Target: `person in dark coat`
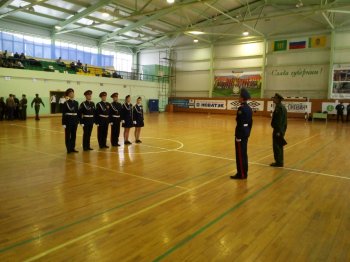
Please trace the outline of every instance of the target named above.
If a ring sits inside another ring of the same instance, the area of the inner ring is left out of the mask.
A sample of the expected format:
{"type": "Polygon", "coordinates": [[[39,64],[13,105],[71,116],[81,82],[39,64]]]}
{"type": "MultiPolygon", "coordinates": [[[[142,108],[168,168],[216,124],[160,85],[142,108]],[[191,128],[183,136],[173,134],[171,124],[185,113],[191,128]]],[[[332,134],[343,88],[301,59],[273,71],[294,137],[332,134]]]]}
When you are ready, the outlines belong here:
{"type": "Polygon", "coordinates": [[[348,122],[350,118],[350,102],[347,106],[347,116],[346,121],[348,122]]]}
{"type": "Polygon", "coordinates": [[[140,136],[141,128],[144,127],[144,121],[143,110],[142,101],[141,97],[138,97],[136,103],[133,107],[133,123],[135,127],[135,142],[138,143],[142,143],[141,139],[140,141],[140,136]]]}
{"type": "Polygon", "coordinates": [[[20,102],[19,104],[19,100],[14,94],[13,96],[14,102],[15,102],[14,117],[15,119],[19,119],[20,114],[19,110],[20,102]]]}
{"type": "Polygon", "coordinates": [[[111,145],[114,146],[120,146],[120,144],[118,143],[120,132],[121,114],[122,110],[122,106],[118,101],[118,93],[114,93],[110,96],[113,100],[113,101],[110,105],[110,115],[111,135],[111,145]]]}
{"type": "Polygon", "coordinates": [[[5,97],[0,97],[0,121],[3,121],[5,115],[6,109],[6,104],[4,98],[5,97]]]}
{"type": "Polygon", "coordinates": [[[248,139],[250,135],[253,123],[252,118],[252,110],[247,102],[251,98],[249,93],[246,88],[242,88],[240,94],[240,102],[241,104],[237,111],[236,122],[237,122],[235,132],[235,141],[236,161],[236,165],[237,171],[236,175],[229,177],[232,179],[247,179],[248,175],[248,158],[247,151],[248,139]]]}
{"type": "Polygon", "coordinates": [[[275,107],[271,123],[271,127],[273,128],[273,149],[275,162],[271,164],[270,165],[270,166],[277,167],[283,167],[284,163],[284,155],[283,148],[286,144],[286,143],[285,139],[284,139],[287,128],[287,111],[285,107],[282,103],[283,97],[279,94],[277,92],[273,98],[273,102],[275,103],[275,107]]]}
{"type": "Polygon", "coordinates": [[[344,112],[345,106],[344,108],[343,102],[341,102],[336,106],[337,116],[337,122],[339,122],[339,118],[341,118],[341,121],[344,122],[344,112]]]}
{"type": "Polygon", "coordinates": [[[96,124],[98,127],[97,131],[98,141],[100,149],[107,148],[109,148],[106,143],[107,139],[109,122],[109,115],[110,107],[109,103],[106,102],[107,93],[106,92],[102,92],[98,95],[101,99],[101,101],[100,102],[96,104],[95,117],[96,124]]]}
{"type": "Polygon", "coordinates": [[[130,95],[127,95],[125,99],[125,103],[122,106],[122,127],[124,127],[124,143],[125,145],[129,145],[132,144],[129,140],[129,136],[130,128],[134,127],[133,126],[133,122],[132,109],[131,99],[130,95]]]}
{"type": "Polygon", "coordinates": [[[33,107],[33,103],[34,105],[36,117],[35,120],[40,120],[39,115],[40,108],[40,104],[42,104],[45,108],[45,106],[42,100],[39,96],[37,93],[36,96],[33,100],[31,104],[32,109],[33,107]]]}
{"type": "Polygon", "coordinates": [[[94,102],[91,101],[92,95],[92,90],[88,90],[84,92],[84,96],[86,97],[86,101],[85,101],[80,104],[79,111],[79,117],[80,123],[83,128],[83,149],[84,151],[93,150],[90,145],[90,141],[94,123],[95,123],[95,106],[94,102]]]}
{"type": "Polygon", "coordinates": [[[76,153],[78,152],[75,148],[77,127],[79,122],[78,115],[78,110],[79,106],[78,102],[74,100],[74,89],[70,88],[66,90],[65,94],[68,98],[68,100],[64,103],[63,107],[62,118],[62,124],[65,130],[65,142],[68,154],[74,152],[72,153],[76,153]]]}
{"type": "Polygon", "coordinates": [[[27,116],[27,103],[28,103],[25,93],[24,95],[23,93],[22,98],[19,103],[19,119],[22,120],[26,120],[27,116]]]}

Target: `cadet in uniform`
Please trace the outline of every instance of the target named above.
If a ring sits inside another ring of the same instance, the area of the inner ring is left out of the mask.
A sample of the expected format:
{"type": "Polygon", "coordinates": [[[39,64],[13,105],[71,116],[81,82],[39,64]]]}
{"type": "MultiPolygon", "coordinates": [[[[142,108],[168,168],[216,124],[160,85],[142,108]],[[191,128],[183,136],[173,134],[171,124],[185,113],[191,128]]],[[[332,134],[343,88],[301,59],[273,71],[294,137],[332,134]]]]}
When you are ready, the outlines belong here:
{"type": "Polygon", "coordinates": [[[286,143],[284,138],[287,128],[287,111],[284,105],[281,103],[284,98],[279,94],[277,92],[273,98],[273,102],[275,103],[275,111],[274,109],[271,125],[273,129],[273,149],[275,162],[271,164],[270,165],[270,166],[277,167],[283,167],[284,164],[283,147],[286,143]]]}
{"type": "Polygon", "coordinates": [[[252,110],[246,101],[250,99],[250,95],[246,88],[242,88],[240,94],[240,102],[241,104],[237,111],[236,121],[237,123],[235,131],[235,142],[236,160],[237,174],[229,178],[234,179],[247,179],[248,175],[248,160],[247,149],[248,139],[250,135],[252,127],[252,110]]]}
{"type": "Polygon", "coordinates": [[[108,132],[109,120],[109,115],[110,107],[109,103],[106,102],[107,93],[106,92],[102,92],[98,95],[101,99],[101,101],[100,102],[96,104],[95,119],[96,123],[98,127],[97,133],[98,141],[100,149],[107,148],[109,148],[106,144],[108,132]]]}
{"type": "Polygon", "coordinates": [[[337,114],[337,122],[339,122],[339,118],[341,118],[341,121],[344,122],[344,117],[343,119],[344,112],[345,106],[344,108],[343,102],[341,102],[336,106],[337,114]]]}
{"type": "Polygon", "coordinates": [[[125,99],[125,103],[122,106],[122,127],[124,127],[124,143],[125,145],[129,145],[132,144],[129,140],[129,136],[130,128],[134,127],[133,126],[132,108],[132,104],[130,103],[131,99],[130,95],[127,95],[125,99]]]}
{"type": "Polygon", "coordinates": [[[118,93],[114,93],[110,96],[113,100],[113,101],[110,105],[110,115],[111,135],[111,145],[114,146],[120,146],[120,144],[118,143],[120,132],[120,126],[121,118],[122,106],[118,101],[118,93]]]}
{"type": "Polygon", "coordinates": [[[135,127],[135,137],[136,143],[142,143],[141,139],[140,141],[140,136],[141,128],[144,127],[144,121],[143,112],[142,101],[141,97],[138,97],[135,105],[133,108],[133,123],[135,127]]]}
{"type": "Polygon", "coordinates": [[[19,109],[19,113],[21,121],[22,120],[26,120],[27,116],[27,99],[25,94],[23,94],[19,104],[20,104],[19,109]]]}
{"type": "Polygon", "coordinates": [[[65,102],[63,106],[62,119],[62,124],[65,129],[65,142],[68,154],[73,152],[75,153],[79,152],[75,149],[76,137],[77,127],[79,122],[78,115],[78,109],[79,105],[77,101],[74,100],[74,89],[70,88],[66,90],[65,94],[69,99],[65,102]]]}
{"type": "Polygon", "coordinates": [[[92,91],[88,90],[84,92],[84,96],[86,97],[86,101],[85,101],[80,104],[79,111],[79,115],[80,123],[83,128],[83,149],[84,151],[93,150],[90,145],[90,140],[93,127],[93,126],[95,122],[94,117],[95,119],[95,106],[94,102],[91,101],[92,91]]]}
{"type": "Polygon", "coordinates": [[[347,116],[346,120],[348,123],[350,116],[350,102],[347,106],[347,116]]]}
{"type": "Polygon", "coordinates": [[[33,108],[33,104],[35,105],[34,108],[35,108],[35,112],[36,116],[35,120],[40,120],[39,115],[40,108],[40,104],[41,104],[45,107],[44,103],[43,103],[41,98],[40,98],[38,94],[34,95],[36,96],[33,100],[31,104],[32,109],[33,108]]]}

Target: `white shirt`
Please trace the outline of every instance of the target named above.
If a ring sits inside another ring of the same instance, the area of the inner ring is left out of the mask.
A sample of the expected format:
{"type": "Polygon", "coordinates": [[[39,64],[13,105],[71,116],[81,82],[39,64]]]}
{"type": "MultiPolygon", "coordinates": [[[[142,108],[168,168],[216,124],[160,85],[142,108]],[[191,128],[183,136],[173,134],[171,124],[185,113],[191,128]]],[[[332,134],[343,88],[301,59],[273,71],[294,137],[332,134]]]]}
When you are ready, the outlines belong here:
{"type": "Polygon", "coordinates": [[[66,100],[64,97],[61,97],[59,100],[59,104],[64,104],[66,100]]]}
{"type": "Polygon", "coordinates": [[[52,95],[54,96],[51,96],[51,103],[56,103],[56,96],[52,95]]]}

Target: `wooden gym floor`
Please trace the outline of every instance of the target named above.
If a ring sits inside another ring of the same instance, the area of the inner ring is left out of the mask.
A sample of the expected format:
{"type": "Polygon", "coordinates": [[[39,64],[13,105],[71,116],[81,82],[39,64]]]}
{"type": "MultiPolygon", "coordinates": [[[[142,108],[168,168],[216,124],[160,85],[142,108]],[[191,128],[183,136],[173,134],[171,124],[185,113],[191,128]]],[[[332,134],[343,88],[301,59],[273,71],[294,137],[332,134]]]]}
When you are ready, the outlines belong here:
{"type": "Polygon", "coordinates": [[[143,144],[98,151],[95,127],[93,133],[93,152],[82,152],[81,143],[82,129],[78,129],[78,154],[66,155],[63,130],[60,124],[61,118],[43,118],[39,123],[30,118],[25,122],[0,122],[0,261],[278,261],[350,261],[350,124],[325,123],[320,121],[313,123],[290,119],[288,123],[287,139],[288,144],[285,150],[285,168],[271,168],[272,156],[270,119],[255,117],[252,135],[249,141],[249,177],[247,181],[234,181],[229,179],[229,175],[235,174],[234,136],[235,116],[196,114],[163,114],[146,115],[146,126],[142,131],[143,144]]]}

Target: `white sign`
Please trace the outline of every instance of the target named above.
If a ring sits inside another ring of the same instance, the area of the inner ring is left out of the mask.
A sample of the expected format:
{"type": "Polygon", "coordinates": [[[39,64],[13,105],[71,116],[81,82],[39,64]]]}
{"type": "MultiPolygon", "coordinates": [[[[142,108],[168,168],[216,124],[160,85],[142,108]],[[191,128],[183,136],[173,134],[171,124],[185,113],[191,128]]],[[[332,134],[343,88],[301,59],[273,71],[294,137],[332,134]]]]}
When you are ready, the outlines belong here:
{"type": "Polygon", "coordinates": [[[226,108],[226,100],[195,100],[195,108],[206,109],[218,109],[225,110],[226,108]]]}
{"type": "MultiPolygon", "coordinates": [[[[304,114],[305,112],[310,114],[311,112],[311,108],[312,104],[311,102],[307,102],[283,101],[282,104],[286,106],[287,112],[294,113],[302,113],[304,114]]],[[[268,101],[267,108],[268,111],[273,111],[275,106],[273,102],[274,101],[268,101]]]]}
{"type": "MultiPolygon", "coordinates": [[[[323,112],[327,111],[329,115],[330,114],[337,114],[336,108],[335,110],[337,104],[338,104],[340,103],[330,102],[323,102],[322,105],[322,112],[323,112]]],[[[347,110],[346,110],[348,103],[343,103],[344,107],[345,107],[344,111],[344,115],[348,114],[347,113],[347,110]]]]}
{"type": "MultiPolygon", "coordinates": [[[[252,108],[253,111],[264,111],[264,101],[259,101],[251,100],[253,101],[248,101],[248,105],[252,108]]],[[[227,110],[237,110],[240,105],[240,102],[237,100],[227,100],[227,110]]]]}
{"type": "Polygon", "coordinates": [[[350,98],[350,66],[348,65],[337,65],[333,70],[333,82],[332,87],[331,98],[339,99],[344,98],[350,98]]]}

